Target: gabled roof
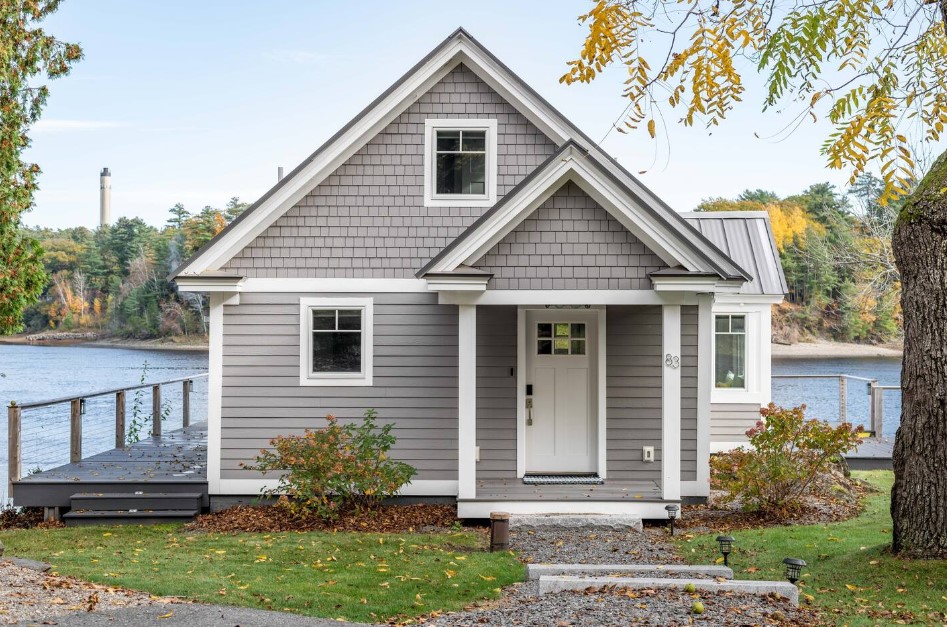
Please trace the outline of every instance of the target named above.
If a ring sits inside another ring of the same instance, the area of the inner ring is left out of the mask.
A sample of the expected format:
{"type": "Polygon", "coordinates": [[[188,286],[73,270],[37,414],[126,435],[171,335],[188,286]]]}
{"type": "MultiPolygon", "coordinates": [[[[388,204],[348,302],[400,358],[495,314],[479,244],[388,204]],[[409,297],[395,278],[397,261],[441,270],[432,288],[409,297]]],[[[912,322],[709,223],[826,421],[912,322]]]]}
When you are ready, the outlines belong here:
{"type": "Polygon", "coordinates": [[[680,214],[683,218],[717,246],[751,275],[753,279],[743,284],[740,293],[762,295],[784,295],[789,291],[779,257],[779,253],[774,240],[768,213],[764,211],[719,211],[717,212],[693,212],[680,214]]]}
{"type": "Polygon", "coordinates": [[[709,264],[722,276],[747,278],[747,274],[631,174],[463,29],[459,28],[439,45],[338,132],[171,274],[170,278],[200,275],[218,270],[228,261],[360,149],[383,128],[459,64],[465,65],[564,150],[584,150],[598,170],[636,199],[636,205],[671,232],[672,239],[689,240],[692,252],[709,264]]]}
{"type": "Polygon", "coordinates": [[[721,278],[747,280],[749,276],[711,243],[688,227],[683,228],[662,208],[654,207],[607,169],[605,165],[570,138],[549,158],[455,239],[416,274],[420,277],[453,271],[459,267],[472,265],[568,181],[574,182],[670,266],[679,266],[689,272],[710,273],[721,278]]]}

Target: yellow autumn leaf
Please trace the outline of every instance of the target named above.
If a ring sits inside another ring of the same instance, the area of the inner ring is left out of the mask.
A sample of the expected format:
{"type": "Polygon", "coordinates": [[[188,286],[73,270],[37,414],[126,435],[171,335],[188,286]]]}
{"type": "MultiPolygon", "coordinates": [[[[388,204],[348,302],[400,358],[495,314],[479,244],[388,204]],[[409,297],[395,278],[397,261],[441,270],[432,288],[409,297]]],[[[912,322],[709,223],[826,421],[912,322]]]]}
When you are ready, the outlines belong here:
{"type": "Polygon", "coordinates": [[[453,578],[456,574],[456,572],[452,570],[448,569],[444,571],[444,573],[448,579],[453,578]]]}
{"type": "Polygon", "coordinates": [[[160,615],[156,618],[161,619],[168,619],[172,617],[173,615],[173,611],[170,611],[165,614],[161,615],[160,615]]]}
{"type": "Polygon", "coordinates": [[[494,576],[490,576],[480,575],[478,576],[485,581],[494,581],[496,578],[494,576]]]}

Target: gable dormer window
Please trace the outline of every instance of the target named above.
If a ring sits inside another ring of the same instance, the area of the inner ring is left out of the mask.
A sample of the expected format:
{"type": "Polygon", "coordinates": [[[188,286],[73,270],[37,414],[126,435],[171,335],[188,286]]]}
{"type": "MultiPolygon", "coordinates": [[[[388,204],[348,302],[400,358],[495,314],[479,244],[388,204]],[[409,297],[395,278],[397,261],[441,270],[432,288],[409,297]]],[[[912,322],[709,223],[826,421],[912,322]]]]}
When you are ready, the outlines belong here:
{"type": "Polygon", "coordinates": [[[492,206],[496,201],[497,174],[496,170],[497,120],[485,119],[439,119],[425,121],[425,206],[492,206]]]}

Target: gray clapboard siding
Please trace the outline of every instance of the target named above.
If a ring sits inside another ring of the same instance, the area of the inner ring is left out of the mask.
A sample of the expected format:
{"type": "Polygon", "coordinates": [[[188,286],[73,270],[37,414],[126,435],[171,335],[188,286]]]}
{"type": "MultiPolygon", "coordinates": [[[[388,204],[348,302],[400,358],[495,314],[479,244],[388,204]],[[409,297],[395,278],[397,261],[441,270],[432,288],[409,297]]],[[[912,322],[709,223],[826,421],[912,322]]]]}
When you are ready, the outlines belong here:
{"type": "Polygon", "coordinates": [[[568,181],[473,265],[494,275],[488,287],[492,289],[651,289],[649,273],[668,266],[594,200],[573,182],[568,181]]]}
{"type": "Polygon", "coordinates": [[[482,208],[448,207],[423,207],[424,160],[424,123],[427,118],[471,118],[496,119],[498,124],[497,152],[498,200],[557,150],[555,144],[469,69],[460,65],[421,96],[337,170],[223,267],[247,277],[334,277],[409,278],[486,210],[482,208]]]}
{"type": "Polygon", "coordinates": [[[697,481],[697,405],[698,391],[697,382],[698,360],[698,307],[691,305],[681,307],[681,477],[681,481],[697,481]]]}
{"type": "Polygon", "coordinates": [[[477,479],[496,479],[515,478],[516,474],[517,417],[516,406],[517,393],[515,372],[517,353],[517,308],[513,306],[485,306],[477,309],[477,442],[480,449],[480,461],[477,465],[477,479]]]}
{"type": "Polygon", "coordinates": [[[711,408],[711,442],[748,442],[745,432],[753,426],[760,418],[760,405],[756,403],[712,403],[711,408]]]}
{"type": "Polygon", "coordinates": [[[374,304],[374,379],[372,387],[304,387],[299,385],[299,300],[312,294],[279,293],[243,293],[240,305],[224,307],[222,430],[222,478],[254,478],[259,475],[240,469],[240,463],[250,463],[275,435],[299,434],[306,428],[323,427],[325,415],[331,413],[342,419],[358,419],[368,407],[378,410],[381,423],[394,422],[398,440],[392,455],[414,465],[419,471],[418,479],[457,479],[457,315],[455,306],[438,305],[436,294],[327,294],[323,296],[372,296],[374,304]]]}
{"type": "Polygon", "coordinates": [[[661,341],[662,311],[660,306],[635,307],[631,306],[609,306],[606,311],[607,354],[606,359],[607,472],[609,479],[661,481],[662,381],[661,341]],[[641,462],[642,446],[655,446],[655,463],[641,462]]]}

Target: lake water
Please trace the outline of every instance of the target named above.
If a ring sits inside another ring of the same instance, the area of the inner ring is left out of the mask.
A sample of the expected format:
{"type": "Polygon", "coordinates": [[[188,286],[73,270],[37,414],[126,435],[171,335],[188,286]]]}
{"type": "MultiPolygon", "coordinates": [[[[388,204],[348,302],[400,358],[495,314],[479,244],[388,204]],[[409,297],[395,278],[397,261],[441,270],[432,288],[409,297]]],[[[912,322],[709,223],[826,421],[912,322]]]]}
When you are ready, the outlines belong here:
{"type": "MultiPolygon", "coordinates": [[[[138,384],[144,371],[145,382],[156,382],[207,372],[208,358],[206,351],[171,351],[82,346],[0,345],[0,403],[4,408],[0,429],[0,499],[7,493],[7,432],[6,407],[10,401],[25,403],[138,384]]],[[[23,410],[22,423],[22,468],[25,473],[36,468],[49,468],[69,462],[69,403],[49,407],[23,410]]],[[[87,401],[83,424],[83,456],[109,450],[114,444],[114,394],[87,401]]],[[[177,383],[162,387],[162,404],[168,415],[163,424],[164,431],[180,428],[182,421],[181,405],[182,385],[177,383]]],[[[144,433],[150,432],[151,392],[150,387],[138,393],[128,392],[126,399],[126,424],[131,427],[136,411],[145,423],[144,433]]],[[[191,400],[191,422],[206,421],[207,393],[207,378],[195,379],[191,400]]]]}
{"type": "MultiPolygon", "coordinates": [[[[207,372],[208,354],[203,351],[169,351],[79,346],[0,345],[0,397],[4,408],[12,400],[23,403],[137,384],[147,363],[146,382],[165,380],[207,372]]],[[[69,404],[23,411],[23,469],[48,468],[68,462],[69,422],[69,404]]],[[[877,379],[881,385],[899,385],[900,359],[867,358],[862,359],[809,359],[773,360],[773,374],[846,374],[877,379]]],[[[838,389],[836,381],[815,379],[791,380],[776,378],[773,382],[773,400],[784,407],[807,403],[810,416],[831,420],[838,417],[838,389]]],[[[114,442],[114,396],[88,400],[83,422],[83,454],[88,455],[110,449],[114,442]]],[[[868,396],[866,383],[849,382],[848,409],[850,422],[867,422],[868,396]]],[[[181,384],[172,384],[163,390],[162,400],[169,414],[164,426],[167,431],[181,426],[181,384]]],[[[195,380],[191,403],[192,422],[206,420],[207,378],[195,380]]],[[[900,393],[894,391],[886,393],[884,434],[894,435],[900,415],[900,393]]],[[[4,415],[0,422],[0,497],[5,496],[7,481],[7,422],[4,415]]],[[[151,392],[146,388],[138,396],[139,413],[146,421],[146,430],[150,428],[151,392]]],[[[131,423],[135,412],[136,395],[128,393],[125,422],[131,423]]]]}

